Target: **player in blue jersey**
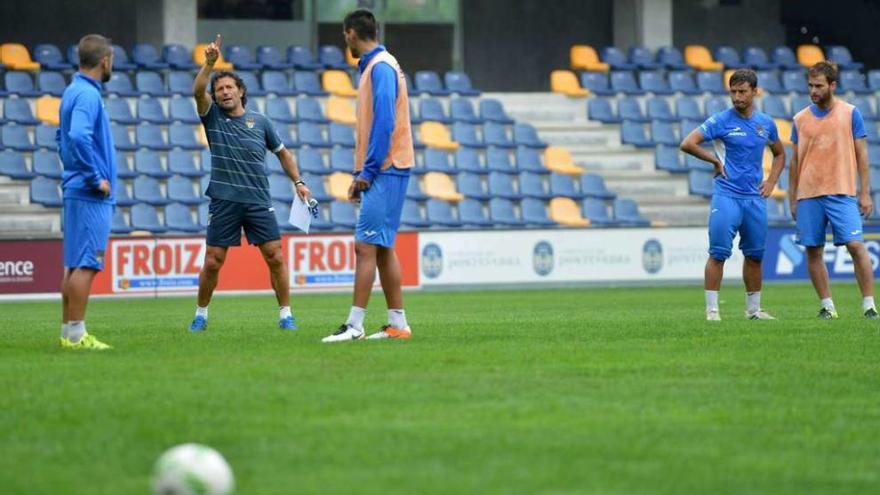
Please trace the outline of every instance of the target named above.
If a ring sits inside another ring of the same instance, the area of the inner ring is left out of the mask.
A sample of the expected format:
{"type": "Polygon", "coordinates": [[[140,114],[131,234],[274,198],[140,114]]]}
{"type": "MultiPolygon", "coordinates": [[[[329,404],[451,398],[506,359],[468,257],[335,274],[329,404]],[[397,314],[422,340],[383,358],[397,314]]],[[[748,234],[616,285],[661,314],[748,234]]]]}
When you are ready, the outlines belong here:
{"type": "Polygon", "coordinates": [[[740,235],[740,248],[744,255],[743,276],[746,292],[746,318],[766,320],[775,319],[761,308],[762,263],[767,233],[766,199],[774,189],[784,166],[784,152],[773,118],[755,109],[753,101],[757,93],[757,75],[748,68],[734,71],[729,80],[730,94],[733,107],[713,115],[681,142],[681,150],[714,165],[715,170],[714,191],[709,212],[709,257],[704,272],[706,319],[712,321],[720,320],[718,296],[722,280],[724,261],[731,256],[734,237],[740,235]],[[764,149],[768,144],[773,156],[772,167],[765,181],[762,165],[764,149]],[[700,146],[705,141],[714,141],[714,153],[700,146]]]}

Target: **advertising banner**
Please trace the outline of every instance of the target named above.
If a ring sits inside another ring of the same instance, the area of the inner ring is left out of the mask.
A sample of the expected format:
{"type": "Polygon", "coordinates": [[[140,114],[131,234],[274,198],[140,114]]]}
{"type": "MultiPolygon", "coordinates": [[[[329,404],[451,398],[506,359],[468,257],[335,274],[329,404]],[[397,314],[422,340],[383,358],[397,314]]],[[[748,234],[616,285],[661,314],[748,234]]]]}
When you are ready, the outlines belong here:
{"type": "MultiPolygon", "coordinates": [[[[793,226],[789,228],[771,228],[768,233],[767,244],[763,267],[764,280],[809,280],[809,274],[807,270],[806,253],[804,248],[796,243],[796,232],[793,226]]],[[[826,237],[826,242],[824,252],[824,259],[831,279],[854,279],[853,262],[845,246],[834,246],[830,232],[826,237]]],[[[880,226],[873,226],[865,225],[864,230],[864,241],[873,265],[875,279],[880,274],[880,226]]]]}
{"type": "Polygon", "coordinates": [[[0,294],[19,294],[52,293],[59,292],[64,271],[63,266],[63,248],[61,240],[57,239],[50,240],[20,241],[2,241],[0,252],[0,294]]]}

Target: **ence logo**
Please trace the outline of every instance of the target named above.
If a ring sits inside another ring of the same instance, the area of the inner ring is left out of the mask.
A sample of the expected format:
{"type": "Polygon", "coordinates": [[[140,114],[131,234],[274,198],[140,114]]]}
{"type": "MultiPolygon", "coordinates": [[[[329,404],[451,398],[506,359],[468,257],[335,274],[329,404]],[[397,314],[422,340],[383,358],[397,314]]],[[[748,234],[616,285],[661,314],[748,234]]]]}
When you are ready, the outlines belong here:
{"type": "Polygon", "coordinates": [[[533,268],[536,274],[540,276],[547,276],[553,271],[554,265],[554,253],[552,245],[546,241],[540,241],[533,247],[533,268]]]}
{"type": "Polygon", "coordinates": [[[439,277],[443,270],[443,256],[441,248],[437,244],[431,243],[423,247],[421,255],[421,260],[422,272],[426,278],[433,279],[439,277]]]}

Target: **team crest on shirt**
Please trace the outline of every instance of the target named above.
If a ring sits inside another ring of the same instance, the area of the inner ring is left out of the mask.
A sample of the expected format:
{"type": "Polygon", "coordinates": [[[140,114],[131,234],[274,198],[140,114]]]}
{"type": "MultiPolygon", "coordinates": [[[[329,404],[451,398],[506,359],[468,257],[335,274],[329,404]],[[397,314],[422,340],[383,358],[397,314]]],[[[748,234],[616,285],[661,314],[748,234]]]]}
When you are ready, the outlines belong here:
{"type": "Polygon", "coordinates": [[[766,137],[766,130],[763,125],[759,125],[756,127],[756,131],[758,135],[758,136],[763,138],[766,137]]]}
{"type": "Polygon", "coordinates": [[[253,129],[255,124],[255,122],[254,118],[250,117],[247,117],[245,121],[246,124],[249,129],[253,129]]]}

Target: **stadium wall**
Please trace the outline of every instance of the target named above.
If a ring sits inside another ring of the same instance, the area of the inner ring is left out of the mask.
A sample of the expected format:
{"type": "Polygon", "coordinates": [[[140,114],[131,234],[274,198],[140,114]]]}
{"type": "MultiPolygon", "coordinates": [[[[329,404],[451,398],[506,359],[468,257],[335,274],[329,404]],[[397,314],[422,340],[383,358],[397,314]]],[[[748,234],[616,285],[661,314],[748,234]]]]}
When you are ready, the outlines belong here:
{"type": "Polygon", "coordinates": [[[727,45],[739,48],[750,45],[765,47],[784,45],[786,41],[785,28],[781,22],[782,0],[742,0],[735,2],[713,1],[673,0],[673,41],[676,46],[683,47],[689,44],[698,44],[714,47],[720,45],[727,45]]]}

